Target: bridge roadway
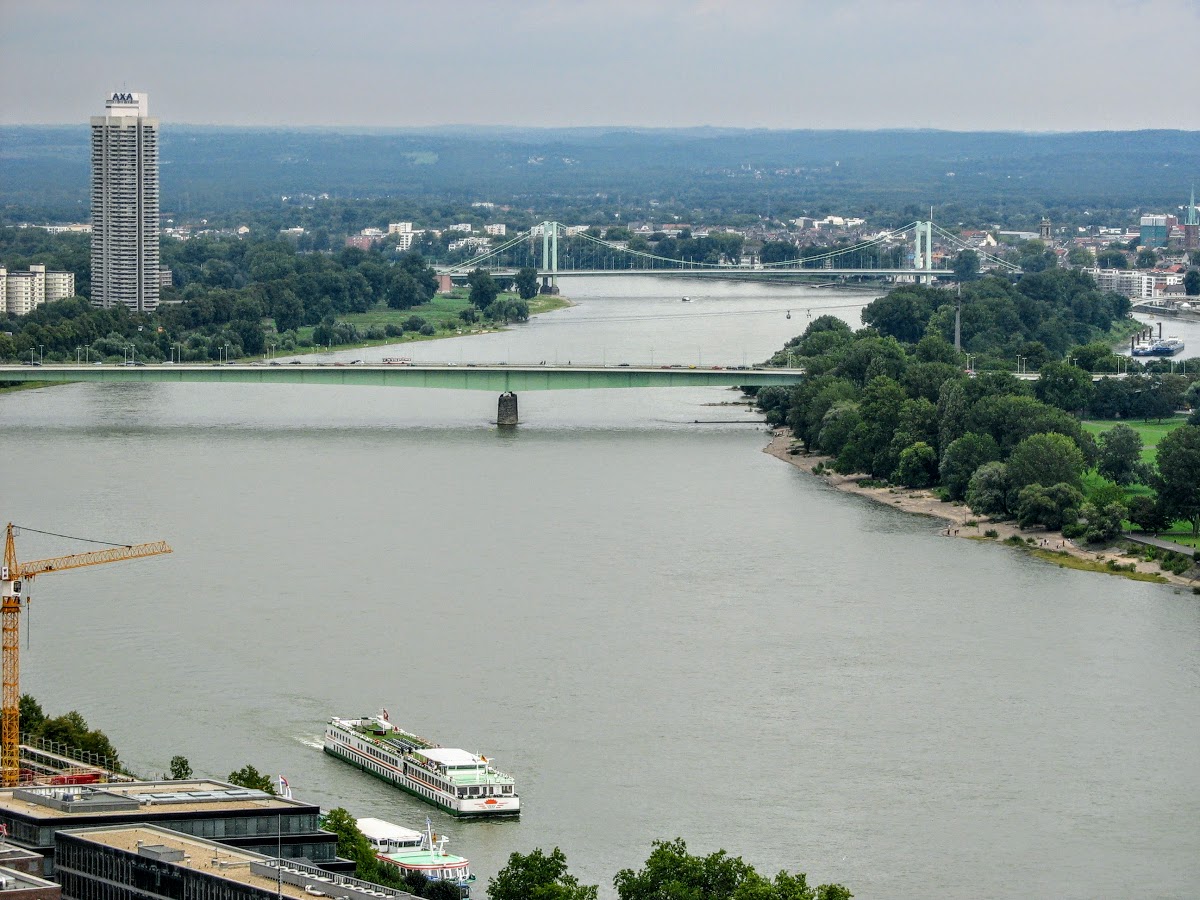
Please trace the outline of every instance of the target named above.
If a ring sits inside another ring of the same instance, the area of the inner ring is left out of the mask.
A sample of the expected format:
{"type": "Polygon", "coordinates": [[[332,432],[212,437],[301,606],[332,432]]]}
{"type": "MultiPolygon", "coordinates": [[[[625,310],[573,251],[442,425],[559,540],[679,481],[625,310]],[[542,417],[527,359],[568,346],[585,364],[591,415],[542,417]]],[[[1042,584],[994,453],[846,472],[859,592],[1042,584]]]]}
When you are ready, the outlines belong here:
{"type": "Polygon", "coordinates": [[[448,362],[412,364],[260,364],[196,365],[192,364],[0,366],[0,381],[73,382],[122,382],[298,384],[372,386],[502,391],[718,386],[763,386],[796,384],[803,379],[803,370],[751,368],[676,366],[634,366],[465,364],[448,362]]]}
{"type": "MultiPolygon", "coordinates": [[[[675,276],[729,278],[749,276],[808,276],[812,277],[847,276],[893,277],[902,276],[950,276],[954,272],[950,269],[792,268],[756,268],[728,266],[730,267],[706,268],[585,269],[538,270],[538,278],[561,278],[577,276],[675,276]]],[[[462,278],[469,275],[469,270],[461,267],[434,267],[439,274],[449,274],[453,278],[462,278]]],[[[518,269],[498,268],[485,270],[492,274],[499,274],[515,277],[518,269]]]]}
{"type": "Polygon", "coordinates": [[[212,365],[172,364],[124,365],[35,365],[0,366],[0,382],[37,382],[204,383],[336,385],[502,391],[498,404],[498,424],[517,425],[517,391],[718,386],[716,387],[789,385],[799,383],[805,376],[803,370],[732,367],[661,366],[655,367],[637,366],[462,364],[449,362],[416,364],[266,363],[212,365]]]}

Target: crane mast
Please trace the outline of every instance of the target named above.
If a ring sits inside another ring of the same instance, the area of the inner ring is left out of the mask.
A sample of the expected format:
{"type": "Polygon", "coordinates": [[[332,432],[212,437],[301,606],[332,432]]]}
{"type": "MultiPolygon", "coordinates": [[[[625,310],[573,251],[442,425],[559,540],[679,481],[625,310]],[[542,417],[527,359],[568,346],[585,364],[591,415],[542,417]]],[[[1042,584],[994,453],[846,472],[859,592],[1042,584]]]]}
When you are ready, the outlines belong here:
{"type": "Polygon", "coordinates": [[[40,574],[169,553],[171,549],[164,541],[113,547],[103,550],[55,557],[23,563],[17,561],[14,540],[14,526],[10,522],[7,526],[3,564],[0,568],[0,641],[2,653],[0,697],[0,784],[6,787],[18,784],[20,769],[20,690],[19,633],[22,593],[26,582],[40,574]]]}

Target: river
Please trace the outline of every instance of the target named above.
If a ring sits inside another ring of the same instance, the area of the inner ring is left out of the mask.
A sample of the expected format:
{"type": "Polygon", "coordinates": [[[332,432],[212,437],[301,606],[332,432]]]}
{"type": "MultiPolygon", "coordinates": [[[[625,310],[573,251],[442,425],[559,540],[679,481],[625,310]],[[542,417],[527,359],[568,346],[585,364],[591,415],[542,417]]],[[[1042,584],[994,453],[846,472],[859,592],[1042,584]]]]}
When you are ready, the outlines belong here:
{"type": "MultiPolygon", "coordinates": [[[[725,848],[769,874],[784,868],[847,884],[859,898],[1194,896],[1200,877],[1200,598],[1170,588],[1063,570],[997,547],[941,538],[937,524],[842,494],[761,452],[767,436],[753,424],[696,425],[695,420],[752,418],[728,390],[672,389],[521,394],[521,428],[498,433],[492,393],[300,386],[86,384],[0,395],[5,438],[2,512],[16,523],[115,541],[169,540],[173,556],[42,577],[33,586],[21,685],[55,714],[74,707],[110,736],[133,770],[157,774],[183,753],[198,773],[221,777],[247,763],[288,777],[298,797],[418,827],[431,809],[317,750],[326,717],[388,711],[407,728],[490,756],[517,777],[525,812],[519,821],[475,823],[432,817],[481,876],[477,897],[511,851],[562,846],[574,873],[609,896],[615,871],[643,863],[655,838],[684,837],[697,853],[725,848]]],[[[602,278],[566,287],[579,304],[507,332],[405,348],[420,359],[596,362],[732,364],[763,359],[826,309],[855,320],[863,296],[795,287],[602,278]]],[[[17,547],[25,559],[82,548],[24,532],[17,547]]]]}

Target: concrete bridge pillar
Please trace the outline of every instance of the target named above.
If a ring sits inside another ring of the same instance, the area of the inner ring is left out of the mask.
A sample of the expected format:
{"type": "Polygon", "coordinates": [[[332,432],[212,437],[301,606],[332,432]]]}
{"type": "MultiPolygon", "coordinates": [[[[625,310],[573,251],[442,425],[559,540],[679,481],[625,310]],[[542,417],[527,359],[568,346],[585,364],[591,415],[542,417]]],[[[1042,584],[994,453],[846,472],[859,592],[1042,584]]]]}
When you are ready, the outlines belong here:
{"type": "Polygon", "coordinates": [[[506,391],[499,396],[498,402],[497,425],[503,427],[515,426],[519,423],[518,410],[518,398],[514,392],[506,391]]]}

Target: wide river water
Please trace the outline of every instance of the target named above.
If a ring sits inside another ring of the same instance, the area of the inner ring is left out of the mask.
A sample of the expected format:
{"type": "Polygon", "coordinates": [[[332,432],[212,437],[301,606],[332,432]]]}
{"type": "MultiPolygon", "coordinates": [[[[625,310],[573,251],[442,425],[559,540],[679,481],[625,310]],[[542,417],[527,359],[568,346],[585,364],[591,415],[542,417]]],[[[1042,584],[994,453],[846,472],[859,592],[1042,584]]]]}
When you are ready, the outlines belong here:
{"type": "MultiPolygon", "coordinates": [[[[181,753],[200,774],[222,777],[247,763],[287,777],[301,798],[418,827],[432,808],[319,752],[324,720],[387,709],[407,729],[492,756],[517,777],[525,812],[519,821],[473,823],[432,816],[481,875],[477,895],[511,852],[562,846],[574,873],[610,897],[612,875],[645,862],[653,839],[683,836],[698,853],[723,848],[770,874],[783,868],[848,885],[858,898],[995,897],[1196,897],[1200,886],[1200,598],[1176,589],[1063,570],[1002,548],[941,537],[937,523],[832,491],[819,480],[764,454],[761,426],[694,422],[753,418],[719,388],[523,393],[518,431],[495,430],[495,394],[334,386],[71,385],[0,396],[3,516],[35,528],[116,541],[169,540],[173,556],[42,577],[33,586],[21,685],[54,713],[76,708],[110,736],[134,771],[160,773],[181,753]]],[[[810,288],[623,279],[564,283],[579,305],[506,332],[406,348],[418,359],[726,364],[760,361],[827,309],[855,320],[864,296],[810,288]]],[[[81,549],[80,544],[23,532],[17,548],[24,559],[81,549]]]]}

